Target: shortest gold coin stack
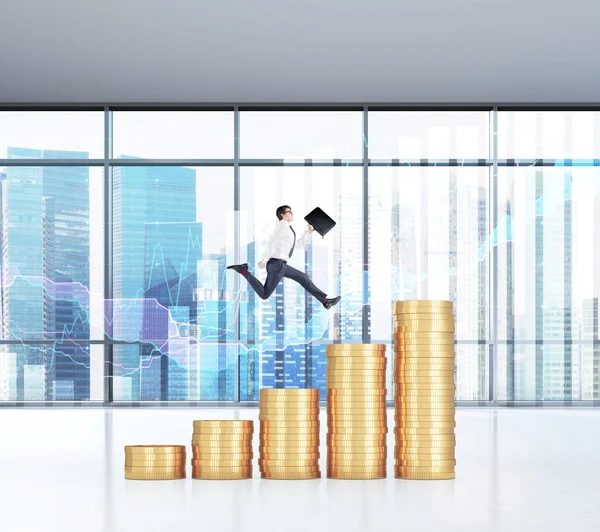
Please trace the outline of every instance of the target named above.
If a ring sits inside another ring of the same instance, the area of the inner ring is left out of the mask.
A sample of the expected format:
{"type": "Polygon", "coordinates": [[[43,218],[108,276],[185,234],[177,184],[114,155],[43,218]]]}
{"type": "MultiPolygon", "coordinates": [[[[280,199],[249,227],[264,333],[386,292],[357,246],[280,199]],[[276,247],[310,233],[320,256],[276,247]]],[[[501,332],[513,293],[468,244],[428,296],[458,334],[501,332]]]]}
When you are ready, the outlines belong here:
{"type": "Polygon", "coordinates": [[[282,480],[300,480],[317,479],[321,477],[319,462],[320,425],[319,420],[319,389],[261,389],[259,405],[260,433],[260,452],[259,467],[262,478],[282,480]]]}
{"type": "Polygon", "coordinates": [[[125,465],[124,470],[126,479],[133,480],[173,480],[186,478],[186,448],[182,445],[134,445],[130,446],[125,446],[125,465]]]}
{"type": "Polygon", "coordinates": [[[192,440],[192,478],[200,480],[238,480],[252,478],[252,443],[254,424],[253,420],[195,420],[193,424],[194,430],[192,440]]]}

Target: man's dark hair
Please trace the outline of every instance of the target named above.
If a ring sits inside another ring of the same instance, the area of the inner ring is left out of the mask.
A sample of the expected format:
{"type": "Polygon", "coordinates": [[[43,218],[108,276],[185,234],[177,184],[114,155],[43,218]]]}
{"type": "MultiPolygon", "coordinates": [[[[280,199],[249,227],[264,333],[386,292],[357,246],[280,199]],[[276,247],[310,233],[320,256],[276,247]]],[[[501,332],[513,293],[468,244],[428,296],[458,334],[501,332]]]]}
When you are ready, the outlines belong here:
{"type": "Polygon", "coordinates": [[[279,207],[278,207],[276,211],[276,215],[279,221],[280,220],[281,221],[283,216],[289,208],[290,211],[291,209],[292,208],[288,205],[283,205],[279,207]]]}

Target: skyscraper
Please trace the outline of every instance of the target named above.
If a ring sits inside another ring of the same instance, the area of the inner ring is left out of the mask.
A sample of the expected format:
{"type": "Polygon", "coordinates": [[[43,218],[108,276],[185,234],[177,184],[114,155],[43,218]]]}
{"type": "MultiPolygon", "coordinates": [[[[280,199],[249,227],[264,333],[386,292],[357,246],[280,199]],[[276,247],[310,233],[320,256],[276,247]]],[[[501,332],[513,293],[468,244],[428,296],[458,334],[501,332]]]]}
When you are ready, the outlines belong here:
{"type": "MultiPolygon", "coordinates": [[[[17,400],[43,395],[42,400],[88,400],[90,391],[89,346],[81,345],[77,341],[89,338],[89,265],[89,168],[48,166],[44,167],[8,167],[3,197],[3,230],[2,237],[3,271],[3,323],[4,335],[6,339],[66,341],[50,349],[34,345],[11,348],[17,358],[17,400]]],[[[8,148],[8,158],[49,159],[87,159],[88,153],[17,148],[8,148]]]]}
{"type": "MultiPolygon", "coordinates": [[[[181,242],[179,232],[183,229],[187,236],[189,229],[194,233],[196,218],[196,170],[179,167],[141,167],[117,167],[113,170],[114,196],[113,225],[113,295],[115,302],[115,315],[112,333],[114,339],[141,338],[148,309],[134,301],[144,298],[153,299],[154,292],[170,304],[177,302],[188,289],[182,285],[196,269],[196,261],[181,254],[186,252],[188,240],[181,242]],[[161,224],[147,233],[149,224],[161,224]],[[158,280],[160,275],[167,277],[163,285],[158,280]],[[166,235],[174,230],[179,236],[166,235]]],[[[115,396],[115,400],[139,400],[145,392],[167,398],[171,392],[178,399],[182,398],[181,383],[171,388],[167,374],[178,375],[177,360],[174,366],[164,354],[169,348],[168,341],[161,346],[151,342],[143,345],[114,345],[115,378],[118,382],[114,390],[131,390],[129,396],[115,396]],[[142,381],[140,367],[148,365],[149,357],[153,357],[152,367],[158,363],[161,369],[150,368],[142,381]],[[160,386],[155,379],[161,379],[160,386]]],[[[165,323],[158,323],[145,330],[147,335],[152,336],[177,334],[165,323]]],[[[192,244],[189,248],[196,260],[202,249],[192,244]]],[[[169,320],[170,312],[161,321],[169,320]]]]}

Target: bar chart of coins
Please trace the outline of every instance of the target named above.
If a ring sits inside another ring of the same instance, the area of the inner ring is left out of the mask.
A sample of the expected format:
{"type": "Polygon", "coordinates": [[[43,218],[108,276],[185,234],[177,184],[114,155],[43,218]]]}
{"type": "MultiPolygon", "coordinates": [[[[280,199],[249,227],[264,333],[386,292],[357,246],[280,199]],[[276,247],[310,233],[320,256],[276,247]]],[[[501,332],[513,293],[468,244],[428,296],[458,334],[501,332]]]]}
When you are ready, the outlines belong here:
{"type": "Polygon", "coordinates": [[[286,480],[305,480],[321,478],[319,462],[320,429],[319,416],[319,389],[261,389],[259,400],[259,420],[260,424],[259,447],[259,470],[263,479],[286,480]]]}
{"type": "Polygon", "coordinates": [[[327,477],[333,479],[362,480],[386,478],[387,460],[387,449],[386,372],[386,354],[385,345],[372,344],[333,344],[326,347],[327,364],[326,375],[327,399],[327,477]]]}
{"type": "Polygon", "coordinates": [[[455,330],[452,301],[402,301],[394,303],[394,342],[395,460],[395,478],[423,480],[442,480],[455,478],[455,396],[454,367],[455,361],[454,334],[455,330]]]}
{"type": "Polygon", "coordinates": [[[193,425],[192,448],[193,454],[191,463],[192,467],[192,478],[200,480],[239,480],[252,478],[253,471],[252,464],[253,454],[252,443],[255,423],[251,420],[194,420],[193,425]]]}
{"type": "Polygon", "coordinates": [[[186,447],[182,445],[129,445],[124,447],[125,457],[125,465],[124,467],[125,479],[132,480],[174,480],[186,478],[186,447]]]}

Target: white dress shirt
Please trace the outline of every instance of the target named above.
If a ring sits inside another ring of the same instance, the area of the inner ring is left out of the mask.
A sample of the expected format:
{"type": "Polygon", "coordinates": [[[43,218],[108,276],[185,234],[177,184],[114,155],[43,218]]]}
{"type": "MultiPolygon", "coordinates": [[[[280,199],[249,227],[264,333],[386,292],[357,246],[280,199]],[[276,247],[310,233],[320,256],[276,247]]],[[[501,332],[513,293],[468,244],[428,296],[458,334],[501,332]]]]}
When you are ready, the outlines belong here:
{"type": "MultiPolygon", "coordinates": [[[[260,260],[266,263],[270,258],[288,261],[291,249],[294,243],[294,236],[290,224],[285,220],[280,220],[276,225],[273,233],[270,238],[266,249],[260,260]]],[[[304,247],[310,234],[307,228],[304,234],[300,237],[296,233],[296,238],[295,249],[304,247]]]]}

